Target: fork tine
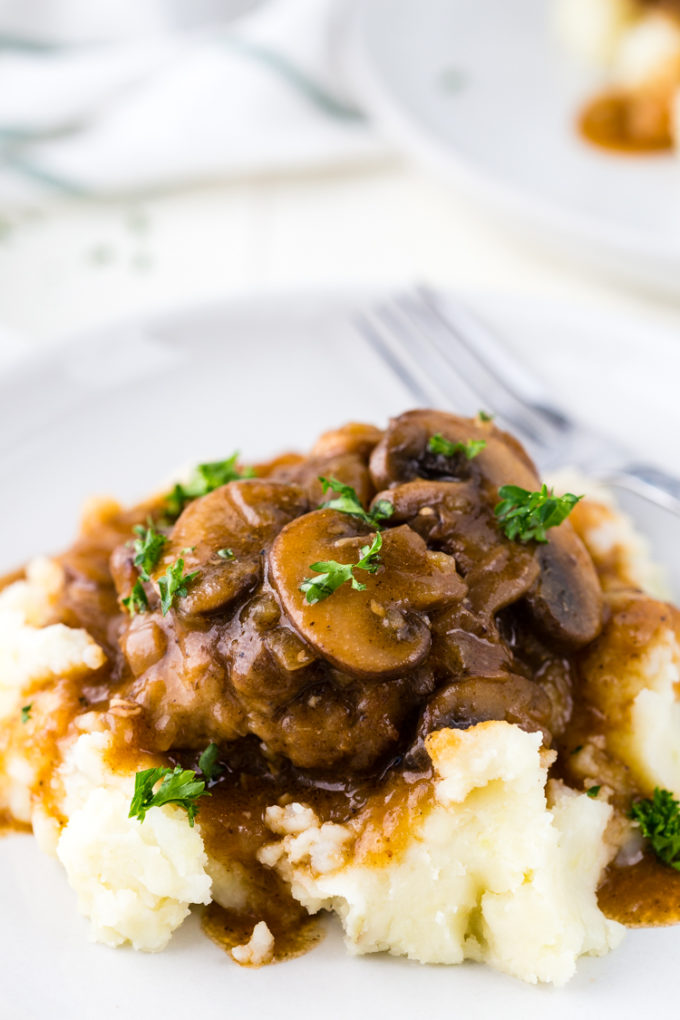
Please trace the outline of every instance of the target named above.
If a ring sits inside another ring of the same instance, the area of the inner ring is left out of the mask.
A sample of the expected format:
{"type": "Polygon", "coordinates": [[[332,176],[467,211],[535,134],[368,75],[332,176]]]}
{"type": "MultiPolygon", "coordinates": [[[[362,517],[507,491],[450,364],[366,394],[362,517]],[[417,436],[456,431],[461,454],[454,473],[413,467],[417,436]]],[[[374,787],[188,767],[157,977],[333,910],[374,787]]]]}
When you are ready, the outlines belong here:
{"type": "Polygon", "coordinates": [[[488,329],[460,302],[448,301],[444,312],[434,293],[424,288],[420,288],[412,295],[406,295],[402,300],[410,311],[422,319],[433,344],[443,359],[454,365],[481,396],[493,399],[496,411],[509,421],[520,420],[536,441],[550,443],[562,438],[572,425],[568,418],[553,406],[541,383],[516,362],[510,353],[488,329]]]}
{"type": "Polygon", "coordinates": [[[375,324],[374,320],[367,314],[362,314],[356,318],[356,324],[358,329],[383,362],[388,366],[409,392],[416,402],[423,407],[430,405],[433,401],[433,389],[427,389],[418,381],[408,360],[403,357],[404,351],[400,348],[395,349],[389,341],[383,326],[375,324]]]}
{"type": "MultiPolygon", "coordinates": [[[[528,407],[509,387],[498,373],[490,370],[483,359],[460,338],[461,329],[455,329],[423,292],[411,292],[381,304],[362,317],[358,324],[365,338],[382,359],[407,387],[414,398],[423,406],[441,403],[462,413],[474,414],[485,405],[494,411],[534,453],[545,460],[547,451],[553,452],[558,440],[556,430],[562,429],[563,420],[559,414],[544,413],[537,404],[528,407]]],[[[532,390],[532,397],[543,396],[537,384],[532,390]]],[[[562,430],[558,439],[565,440],[562,430]]]]}

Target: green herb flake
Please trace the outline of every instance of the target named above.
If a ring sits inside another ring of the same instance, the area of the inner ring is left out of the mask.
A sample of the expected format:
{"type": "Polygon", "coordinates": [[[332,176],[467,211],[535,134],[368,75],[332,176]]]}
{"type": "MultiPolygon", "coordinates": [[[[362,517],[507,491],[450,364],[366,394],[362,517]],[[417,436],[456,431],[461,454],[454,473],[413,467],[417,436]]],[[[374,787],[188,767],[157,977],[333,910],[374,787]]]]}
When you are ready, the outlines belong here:
{"type": "Polygon", "coordinates": [[[136,525],[133,530],[139,536],[131,543],[134,554],[133,564],[138,568],[142,580],[146,581],[150,580],[150,573],[158,563],[165,545],[168,541],[167,536],[156,530],[149,519],[148,526],[136,525]]]}
{"type": "Polygon", "coordinates": [[[656,787],[652,798],[639,799],[632,806],[628,817],[637,822],[644,837],[649,840],[656,855],[659,859],[676,870],[680,870],[680,802],[667,790],[656,787]]]}
{"type": "Polygon", "coordinates": [[[587,796],[592,799],[596,798],[601,788],[601,785],[594,785],[587,790],[586,793],[587,796]]]}
{"type": "Polygon", "coordinates": [[[451,457],[458,453],[462,453],[469,460],[474,459],[486,446],[486,440],[473,440],[452,442],[444,438],[441,433],[436,433],[428,439],[428,450],[433,453],[451,457]]]}
{"type": "Polygon", "coordinates": [[[128,817],[137,818],[142,822],[150,808],[174,802],[186,810],[190,826],[194,826],[194,819],[198,811],[197,801],[201,796],[211,796],[205,789],[205,780],[197,780],[195,771],[182,769],[179,765],[173,769],[169,767],[157,767],[139,771],[135,777],[135,787],[128,817]],[[162,779],[160,786],[154,794],[154,786],[162,779]]]}
{"type": "Polygon", "coordinates": [[[340,586],[349,581],[354,590],[364,590],[366,586],[355,578],[353,571],[357,569],[364,570],[372,574],[376,572],[380,564],[379,552],[382,546],[382,535],[378,530],[370,546],[365,544],[360,550],[360,559],[354,564],[344,564],[337,561],[320,561],[310,565],[310,569],[319,572],[319,576],[315,578],[306,578],[300,586],[300,590],[305,593],[306,601],[312,605],[324,600],[334,593],[340,586]]]}
{"type": "Polygon", "coordinates": [[[570,755],[574,755],[581,751],[583,749],[583,745],[581,744],[575,747],[570,751],[570,755]]]}
{"type": "Polygon", "coordinates": [[[32,703],[30,703],[21,707],[21,723],[25,724],[29,721],[31,717],[32,703]]]}
{"type": "Polygon", "coordinates": [[[546,530],[562,523],[574,507],[583,497],[568,493],[559,497],[554,496],[553,491],[544,484],[539,491],[532,492],[513,485],[502,486],[499,490],[500,501],[495,508],[495,514],[504,533],[509,539],[523,542],[534,541],[542,543],[547,542],[546,530]]]}
{"type": "Polygon", "coordinates": [[[207,781],[213,781],[225,770],[218,762],[219,749],[217,743],[211,742],[200,755],[198,763],[200,771],[205,777],[207,781]]]}
{"type": "Polygon", "coordinates": [[[394,508],[391,502],[385,499],[377,501],[372,511],[366,511],[362,505],[354,489],[334,478],[326,478],[320,475],[319,479],[325,494],[329,489],[338,495],[334,498],[321,504],[319,508],[327,508],[336,510],[356,517],[373,528],[380,530],[381,522],[392,516],[394,508]]]}
{"type": "Polygon", "coordinates": [[[235,555],[232,549],[228,548],[222,548],[217,551],[217,556],[224,560],[228,560],[229,561],[234,559],[235,555]]]}
{"type": "Polygon", "coordinates": [[[169,515],[175,517],[179,515],[187,504],[193,500],[209,493],[231,481],[252,478],[256,476],[253,468],[248,467],[240,469],[236,466],[240,452],[236,451],[232,456],[222,461],[208,462],[197,465],[188,481],[184,483],[177,483],[171,491],[165,498],[166,508],[169,515]]]}
{"type": "Polygon", "coordinates": [[[142,614],[148,611],[149,607],[148,599],[141,580],[139,577],[135,583],[129,596],[122,599],[122,605],[127,609],[131,616],[142,614]]]}
{"type": "Polygon", "coordinates": [[[494,420],[495,416],[494,414],[485,411],[480,409],[477,416],[483,422],[490,422],[494,420]]]}
{"type": "Polygon", "coordinates": [[[184,575],[184,560],[181,556],[173,565],[167,567],[165,575],[158,580],[158,588],[161,600],[161,610],[165,617],[177,598],[187,597],[188,585],[200,574],[199,569],[184,575]]]}

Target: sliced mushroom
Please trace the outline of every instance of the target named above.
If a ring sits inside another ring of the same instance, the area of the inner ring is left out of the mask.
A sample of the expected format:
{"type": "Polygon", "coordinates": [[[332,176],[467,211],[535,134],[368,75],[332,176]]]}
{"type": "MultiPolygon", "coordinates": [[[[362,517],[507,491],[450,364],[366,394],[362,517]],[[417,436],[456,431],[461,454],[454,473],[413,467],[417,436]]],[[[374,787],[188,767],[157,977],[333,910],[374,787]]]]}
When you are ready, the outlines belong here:
{"type": "Polygon", "coordinates": [[[182,556],[186,572],[198,570],[199,574],[189,587],[186,597],[181,600],[181,611],[186,614],[214,612],[227,606],[254,586],[260,577],[262,552],[286,523],[307,510],[308,504],[303,491],[299,486],[268,480],[253,479],[232,482],[189,504],[176,523],[168,546],[156,571],[156,578],[162,576],[167,566],[182,556]],[[221,557],[218,550],[229,550],[230,554],[225,551],[221,557]]]}
{"type": "Polygon", "coordinates": [[[533,548],[509,540],[500,531],[491,506],[484,503],[472,482],[415,480],[378,493],[372,505],[386,499],[395,509],[389,521],[396,523],[407,523],[430,543],[439,546],[453,554],[470,588],[470,596],[476,588],[475,605],[491,613],[524,595],[530,588],[538,573],[533,548]]]}
{"type": "Polygon", "coordinates": [[[370,544],[372,536],[363,531],[361,523],[345,514],[326,509],[307,514],[286,526],[273,544],[269,558],[271,580],[279,595],[285,612],[302,637],[322,656],[340,669],[363,678],[395,676],[418,665],[428,652],[430,645],[429,625],[421,613],[457,601],[465,594],[465,584],[457,574],[454,559],[444,554],[430,552],[421,537],[406,526],[384,531],[379,568],[375,574],[356,569],[356,579],[366,587],[358,592],[347,582],[322,601],[310,605],[299,588],[304,579],[316,574],[310,567],[314,562],[334,560],[344,564],[357,563],[362,546],[370,544]]]}
{"type": "Polygon", "coordinates": [[[271,477],[285,482],[299,485],[306,493],[311,507],[317,507],[323,502],[332,498],[333,493],[324,494],[320,477],[333,478],[354,488],[360,501],[365,505],[369,502],[373,495],[373,488],[368,470],[363,459],[355,453],[341,453],[309,457],[299,464],[282,467],[273,472],[271,477]]]}
{"type": "Polygon", "coordinates": [[[451,683],[437,691],[428,702],[421,715],[416,735],[421,741],[429,732],[444,728],[466,728],[487,720],[503,720],[517,725],[530,732],[541,731],[546,745],[550,744],[552,737],[549,727],[552,715],[552,701],[538,683],[520,676],[509,674],[504,678],[479,676],[451,683]]]}
{"type": "Polygon", "coordinates": [[[374,447],[379,443],[383,436],[383,431],[369,424],[351,422],[338,429],[322,434],[311,449],[311,457],[322,457],[335,456],[348,453],[354,454],[367,461],[374,447]]]}
{"type": "Polygon", "coordinates": [[[480,559],[466,575],[466,582],[469,588],[468,602],[474,614],[490,620],[502,609],[518,601],[530,591],[540,572],[540,567],[533,550],[505,540],[494,547],[480,559]]]}
{"type": "Polygon", "coordinates": [[[569,522],[565,522],[548,532],[548,543],[539,545],[535,554],[541,571],[527,598],[527,604],[538,627],[547,636],[562,646],[576,648],[586,645],[599,635],[603,624],[603,602],[601,586],[590,556],[569,522]]]}
{"type": "Polygon", "coordinates": [[[510,483],[533,488],[538,481],[533,463],[519,443],[512,437],[489,422],[477,418],[471,419],[435,411],[415,410],[392,419],[383,439],[371,454],[370,468],[375,486],[380,489],[418,478],[465,478],[484,479],[491,487],[510,483]],[[432,452],[429,448],[429,439],[438,433],[452,443],[465,443],[471,440],[485,440],[486,446],[474,459],[468,460],[462,452],[450,457],[432,452]]]}
{"type": "Polygon", "coordinates": [[[390,499],[395,507],[393,521],[407,521],[419,533],[453,553],[470,587],[470,597],[480,607],[496,602],[495,611],[525,595],[531,614],[538,628],[564,647],[580,647],[594,639],[602,627],[602,598],[600,585],[589,555],[568,521],[549,531],[547,544],[510,542],[501,531],[493,512],[501,485],[512,484],[534,491],[541,485],[531,460],[517,441],[489,424],[435,412],[414,411],[395,419],[371,457],[371,470],[376,484],[394,486],[375,497],[390,499]],[[434,463],[427,449],[428,436],[438,431],[452,442],[473,438],[486,438],[486,448],[466,465],[438,455],[434,463]],[[485,561],[494,559],[491,548],[501,547],[508,566],[494,575],[484,568],[485,561]],[[401,479],[444,474],[458,469],[467,481],[417,479],[394,485],[401,479]],[[538,566],[538,576],[533,576],[532,558],[538,566]]]}

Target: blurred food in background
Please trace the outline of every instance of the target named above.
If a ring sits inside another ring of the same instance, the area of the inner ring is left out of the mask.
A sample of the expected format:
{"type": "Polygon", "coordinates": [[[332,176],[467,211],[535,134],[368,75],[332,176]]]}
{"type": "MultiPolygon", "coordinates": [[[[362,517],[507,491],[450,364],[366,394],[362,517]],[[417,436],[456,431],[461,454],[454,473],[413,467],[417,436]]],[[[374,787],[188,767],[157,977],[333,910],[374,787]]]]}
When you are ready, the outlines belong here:
{"type": "Polygon", "coordinates": [[[606,71],[607,85],[589,100],[579,116],[580,131],[586,139],[608,149],[632,153],[654,152],[675,149],[680,143],[680,0],[559,0],[557,11],[558,30],[571,51],[606,71]]]}

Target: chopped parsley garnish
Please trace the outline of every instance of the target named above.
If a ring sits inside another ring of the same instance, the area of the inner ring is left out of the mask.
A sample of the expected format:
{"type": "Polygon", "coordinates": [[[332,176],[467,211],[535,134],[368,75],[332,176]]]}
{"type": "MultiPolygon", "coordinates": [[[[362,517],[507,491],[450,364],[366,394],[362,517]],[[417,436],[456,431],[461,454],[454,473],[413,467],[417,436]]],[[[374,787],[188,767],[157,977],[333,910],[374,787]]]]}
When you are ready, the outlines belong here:
{"type": "Polygon", "coordinates": [[[380,563],[379,552],[382,546],[382,535],[377,531],[372,544],[363,546],[360,550],[360,559],[354,564],[344,564],[337,561],[320,561],[311,565],[310,569],[319,572],[319,576],[315,578],[306,578],[300,586],[300,590],[305,593],[306,601],[313,605],[329,597],[343,584],[350,580],[353,590],[364,590],[366,585],[358,581],[354,576],[353,571],[357,569],[364,570],[372,574],[376,572],[380,563]]]}
{"type": "Polygon", "coordinates": [[[520,487],[512,485],[502,486],[499,490],[500,501],[495,508],[495,513],[503,531],[509,539],[525,542],[532,540],[543,543],[547,542],[546,529],[557,526],[563,522],[577,503],[584,497],[568,493],[557,498],[544,483],[539,491],[531,492],[520,487]]]}
{"type": "Polygon", "coordinates": [[[428,440],[428,448],[430,452],[437,454],[441,454],[447,457],[452,457],[457,453],[463,453],[466,459],[470,460],[477,456],[486,446],[486,440],[473,440],[452,442],[444,438],[441,433],[436,433],[428,440]]]}
{"type": "Polygon", "coordinates": [[[197,801],[201,796],[211,796],[205,789],[205,781],[197,779],[195,771],[182,769],[179,765],[173,769],[169,767],[157,767],[139,771],[135,777],[135,787],[128,817],[137,817],[142,823],[150,808],[171,803],[176,803],[186,810],[190,826],[194,826],[194,819],[198,811],[197,801]],[[161,778],[163,782],[154,794],[154,787],[161,778]]]}
{"type": "Polygon", "coordinates": [[[380,522],[392,516],[394,508],[391,502],[387,500],[378,500],[372,511],[366,511],[362,505],[354,489],[334,478],[326,478],[320,475],[319,479],[325,494],[329,489],[338,494],[337,497],[321,504],[320,508],[330,508],[357,517],[371,527],[379,530],[381,526],[380,522]]]}
{"type": "Polygon", "coordinates": [[[222,548],[217,551],[217,556],[225,560],[231,560],[235,558],[235,555],[232,549],[228,548],[222,548]]]}
{"type": "Polygon", "coordinates": [[[150,520],[148,526],[136,525],[133,530],[138,536],[132,543],[134,555],[134,565],[139,569],[140,577],[145,581],[150,580],[150,574],[157,564],[161,556],[163,548],[168,540],[167,536],[154,529],[153,524],[150,520]]]}
{"type": "Polygon", "coordinates": [[[217,743],[211,742],[200,755],[198,763],[201,773],[205,776],[206,780],[211,781],[217,778],[225,770],[218,762],[219,749],[217,743]]]}
{"type": "Polygon", "coordinates": [[[240,470],[236,466],[239,455],[238,451],[224,461],[208,462],[197,465],[188,481],[184,483],[177,483],[172,490],[165,498],[168,515],[175,517],[179,515],[187,504],[193,500],[209,493],[231,481],[255,477],[255,472],[253,468],[247,467],[240,470]]]}
{"type": "Polygon", "coordinates": [[[138,578],[135,583],[129,596],[122,599],[122,605],[127,609],[131,616],[147,612],[149,607],[148,600],[144,587],[140,578],[138,578]]]}
{"type": "Polygon", "coordinates": [[[596,798],[601,788],[601,785],[594,785],[587,790],[586,793],[589,798],[596,798]]]}
{"type": "Polygon", "coordinates": [[[186,597],[188,586],[199,574],[199,569],[184,575],[184,561],[181,556],[175,563],[167,568],[164,576],[158,579],[158,588],[161,600],[161,610],[165,617],[177,598],[186,597]]]}
{"type": "Polygon", "coordinates": [[[680,802],[667,790],[656,787],[652,797],[636,801],[631,808],[629,817],[638,823],[643,836],[649,840],[656,855],[660,860],[677,870],[680,870],[680,802]]]}
{"type": "Polygon", "coordinates": [[[495,415],[480,409],[477,416],[481,421],[486,422],[490,422],[494,420],[495,415]]]}
{"type": "Polygon", "coordinates": [[[30,720],[32,707],[32,703],[29,703],[21,708],[21,720],[22,724],[26,723],[30,720]]]}

